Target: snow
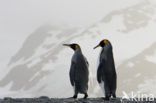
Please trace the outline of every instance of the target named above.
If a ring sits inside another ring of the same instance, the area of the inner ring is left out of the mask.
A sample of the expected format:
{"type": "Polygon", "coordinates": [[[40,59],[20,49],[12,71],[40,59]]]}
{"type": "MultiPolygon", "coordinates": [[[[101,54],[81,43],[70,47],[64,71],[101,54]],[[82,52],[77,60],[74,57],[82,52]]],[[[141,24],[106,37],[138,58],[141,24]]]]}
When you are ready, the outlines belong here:
{"type": "Polygon", "coordinates": [[[134,76],[137,78],[141,76],[141,73],[139,73],[134,76]]]}
{"type": "MultiPolygon", "coordinates": [[[[69,48],[61,46],[64,43],[78,43],[81,47],[83,53],[89,62],[90,78],[89,84],[94,87],[92,91],[91,89],[89,92],[91,96],[101,96],[99,93],[100,88],[97,82],[93,82],[96,77],[97,67],[97,62],[100,51],[100,49],[98,48],[94,50],[92,49],[103,39],[109,39],[113,46],[113,50],[115,62],[117,70],[120,69],[119,67],[127,61],[129,62],[126,65],[130,68],[134,68],[139,61],[138,62],[128,61],[130,59],[138,55],[155,43],[156,39],[156,34],[155,36],[156,28],[156,14],[155,16],[156,9],[154,6],[154,0],[149,3],[145,3],[149,0],[130,0],[120,0],[117,5],[113,5],[109,6],[110,10],[104,13],[104,20],[96,22],[89,26],[81,28],[69,27],[58,27],[58,25],[55,29],[52,27],[48,27],[51,29],[46,32],[48,34],[42,43],[35,51],[32,56],[31,56],[25,60],[21,57],[17,62],[13,62],[9,67],[7,64],[10,60],[12,56],[16,56],[15,53],[21,49],[22,45],[27,38],[22,36],[18,37],[10,36],[2,36],[2,40],[1,44],[7,44],[4,46],[2,46],[2,53],[0,54],[0,58],[1,62],[0,65],[1,71],[0,69],[1,79],[5,78],[6,74],[17,66],[22,64],[31,70],[36,69],[38,70],[34,73],[29,81],[36,79],[40,79],[37,83],[27,90],[21,89],[14,91],[9,90],[14,85],[10,82],[4,86],[0,86],[0,97],[8,96],[21,97],[27,96],[26,97],[46,95],[52,97],[71,97],[73,94],[72,87],[69,80],[69,71],[71,60],[73,54],[73,50],[69,48]],[[133,17],[136,15],[130,12],[138,12],[137,17],[143,16],[144,18],[140,21],[133,21],[133,17]],[[133,24],[134,28],[128,25],[126,25],[125,20],[129,24],[133,24]],[[123,3],[126,4],[119,7],[118,5],[123,3]],[[135,22],[140,25],[135,27],[135,22]],[[143,5],[143,11],[141,6],[135,6],[137,5],[143,5]],[[142,26],[143,22],[147,23],[142,26]],[[42,79],[38,77],[43,76],[42,79]],[[13,40],[9,40],[13,37],[13,40]],[[151,10],[150,13],[147,11],[151,10]],[[126,19],[125,15],[128,16],[126,19]],[[19,38],[20,40],[15,41],[19,38]],[[41,68],[36,68],[39,66],[41,68]],[[105,17],[109,17],[109,19],[105,17]]],[[[136,84],[137,86],[135,89],[139,91],[144,91],[148,92],[148,90],[152,93],[156,93],[151,89],[156,89],[150,87],[156,84],[152,74],[152,80],[150,77],[140,84],[136,84]]],[[[144,76],[141,72],[134,72],[138,70],[133,69],[134,73],[131,78],[125,79],[126,75],[125,73],[122,79],[120,77],[118,82],[129,83],[131,84],[131,82],[134,78],[138,80],[144,76]]],[[[148,62],[156,63],[156,57],[155,53],[151,53],[151,55],[146,55],[145,58],[148,62]]],[[[108,1],[108,5],[112,3],[112,1],[108,1]]],[[[153,71],[149,71],[149,74],[153,71]]],[[[123,87],[117,87],[121,89],[123,87]]],[[[37,28],[33,31],[38,30],[37,28]]]]}
{"type": "Polygon", "coordinates": [[[128,66],[132,68],[134,65],[134,63],[130,62],[129,61],[128,66]]]}
{"type": "Polygon", "coordinates": [[[155,51],[153,55],[150,55],[146,56],[146,60],[148,60],[150,62],[156,63],[156,57],[155,59],[156,55],[156,53],[155,51]]]}

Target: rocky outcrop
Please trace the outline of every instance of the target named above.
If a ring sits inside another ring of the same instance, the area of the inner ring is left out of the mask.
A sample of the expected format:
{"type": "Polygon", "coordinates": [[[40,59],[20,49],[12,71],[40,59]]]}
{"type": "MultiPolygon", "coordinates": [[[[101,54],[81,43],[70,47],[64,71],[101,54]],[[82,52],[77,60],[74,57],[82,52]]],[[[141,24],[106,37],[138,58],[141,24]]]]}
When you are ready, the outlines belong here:
{"type": "Polygon", "coordinates": [[[112,99],[108,101],[106,101],[101,98],[96,98],[80,99],[64,98],[50,98],[46,97],[42,96],[44,97],[34,98],[11,98],[7,97],[3,99],[0,99],[0,103],[150,103],[148,102],[152,103],[156,103],[156,100],[152,101],[145,101],[147,100],[140,101],[136,101],[124,99],[116,98],[118,99],[112,99]]]}

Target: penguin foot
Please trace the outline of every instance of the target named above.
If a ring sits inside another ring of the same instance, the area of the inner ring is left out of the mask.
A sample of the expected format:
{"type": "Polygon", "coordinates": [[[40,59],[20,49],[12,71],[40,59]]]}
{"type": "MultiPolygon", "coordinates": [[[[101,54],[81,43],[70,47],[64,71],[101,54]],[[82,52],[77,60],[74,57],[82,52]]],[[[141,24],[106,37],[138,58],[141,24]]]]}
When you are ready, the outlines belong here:
{"type": "Polygon", "coordinates": [[[112,98],[116,98],[116,95],[115,94],[111,95],[114,97],[112,98]]]}
{"type": "Polygon", "coordinates": [[[108,97],[104,97],[103,100],[108,101],[111,99],[108,97]]]}
{"type": "Polygon", "coordinates": [[[73,98],[76,99],[77,97],[77,95],[74,95],[73,98]]]}
{"type": "Polygon", "coordinates": [[[108,95],[105,96],[107,97],[104,97],[104,100],[109,101],[111,96],[109,93],[108,95]]]}
{"type": "Polygon", "coordinates": [[[88,94],[86,92],[84,98],[85,100],[88,96],[88,94]]]}

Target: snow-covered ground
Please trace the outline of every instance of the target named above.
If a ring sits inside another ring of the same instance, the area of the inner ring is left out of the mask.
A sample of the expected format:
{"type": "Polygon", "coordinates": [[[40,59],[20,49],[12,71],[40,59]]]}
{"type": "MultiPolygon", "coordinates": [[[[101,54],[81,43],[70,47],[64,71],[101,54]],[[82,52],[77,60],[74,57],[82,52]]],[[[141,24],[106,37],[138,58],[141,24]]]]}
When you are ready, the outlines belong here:
{"type": "Polygon", "coordinates": [[[26,34],[31,31],[28,31],[22,35],[16,34],[12,34],[5,32],[5,35],[0,35],[0,40],[2,47],[0,57],[1,62],[0,65],[0,97],[10,96],[13,97],[34,97],[44,95],[52,97],[69,97],[73,95],[72,88],[69,81],[69,70],[71,59],[73,52],[71,49],[62,46],[63,43],[71,43],[75,42],[80,44],[83,53],[87,58],[90,64],[89,69],[90,70],[89,95],[93,97],[103,96],[99,86],[96,81],[96,68],[97,60],[100,50],[100,49],[93,50],[93,47],[97,45],[102,39],[109,39],[113,45],[113,49],[114,55],[118,78],[118,85],[117,96],[122,96],[122,92],[130,93],[132,91],[146,93],[151,93],[156,95],[156,92],[154,91],[156,83],[155,77],[156,57],[156,28],[156,4],[154,0],[126,0],[126,2],[123,0],[118,0],[121,2],[114,2],[117,5],[114,5],[113,1],[105,3],[104,5],[107,11],[108,12],[104,11],[103,17],[88,26],[82,27],[64,26],[66,25],[58,26],[54,25],[50,23],[42,25],[37,25],[30,35],[26,34]]]}

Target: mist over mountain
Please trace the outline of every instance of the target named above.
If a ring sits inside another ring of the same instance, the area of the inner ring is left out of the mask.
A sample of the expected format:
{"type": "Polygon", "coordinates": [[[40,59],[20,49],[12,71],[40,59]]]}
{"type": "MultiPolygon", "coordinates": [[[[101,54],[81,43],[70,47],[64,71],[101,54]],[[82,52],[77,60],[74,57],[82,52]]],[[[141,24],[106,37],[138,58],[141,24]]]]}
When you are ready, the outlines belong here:
{"type": "Polygon", "coordinates": [[[132,91],[146,93],[151,93],[156,95],[156,92],[152,90],[155,89],[156,82],[155,78],[156,57],[155,53],[156,49],[156,28],[156,6],[154,1],[146,0],[141,0],[141,1],[131,6],[126,7],[121,9],[111,11],[100,20],[101,21],[96,22],[85,28],[68,26],[56,26],[52,24],[47,24],[41,25],[35,30],[26,38],[21,46],[14,55],[10,59],[6,70],[3,70],[3,76],[0,80],[0,96],[3,97],[7,96],[20,97],[33,97],[40,96],[44,95],[52,97],[68,97],[72,96],[73,92],[69,79],[69,70],[72,54],[73,56],[73,51],[68,48],[62,46],[63,43],[71,43],[75,42],[80,44],[83,53],[87,58],[90,64],[89,68],[90,72],[89,91],[89,96],[94,97],[103,96],[102,92],[97,83],[96,78],[97,61],[100,51],[99,49],[93,51],[93,47],[99,43],[103,39],[108,39],[112,42],[115,61],[118,78],[118,85],[117,96],[123,96],[122,92],[130,93],[132,91]]]}

